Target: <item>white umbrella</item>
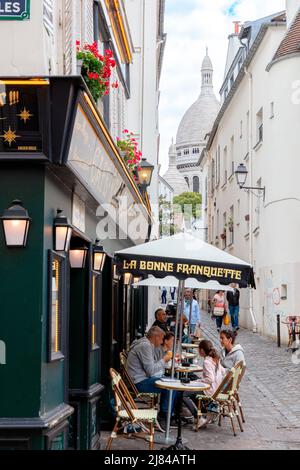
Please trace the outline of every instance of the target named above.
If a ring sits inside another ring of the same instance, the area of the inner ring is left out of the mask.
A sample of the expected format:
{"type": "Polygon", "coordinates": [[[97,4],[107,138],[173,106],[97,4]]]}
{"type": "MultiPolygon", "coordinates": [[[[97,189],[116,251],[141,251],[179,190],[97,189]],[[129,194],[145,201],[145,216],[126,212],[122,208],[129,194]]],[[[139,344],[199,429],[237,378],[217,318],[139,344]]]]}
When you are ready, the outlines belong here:
{"type": "MultiPolygon", "coordinates": [[[[161,239],[120,251],[115,254],[118,273],[130,273],[135,276],[150,275],[160,278],[173,275],[179,280],[178,291],[178,298],[175,333],[176,339],[179,326],[179,320],[182,316],[184,304],[184,295],[185,279],[193,278],[200,282],[217,281],[222,285],[237,284],[241,287],[255,287],[254,275],[252,266],[248,263],[204,242],[189,233],[181,233],[170,237],[161,239]]],[[[168,419],[166,440],[168,440],[170,419],[171,403],[171,398],[169,402],[168,419]]],[[[174,377],[175,369],[174,359],[176,350],[176,341],[174,341],[173,360],[171,377],[174,377]]]]}
{"type": "MultiPolygon", "coordinates": [[[[215,281],[209,281],[205,283],[197,281],[198,280],[191,278],[185,279],[185,287],[192,289],[217,290],[216,291],[220,290],[233,292],[235,290],[229,286],[222,285],[215,281]]],[[[137,283],[133,284],[134,287],[144,286],[155,287],[165,286],[166,287],[178,287],[180,281],[176,277],[172,276],[168,276],[164,278],[156,278],[152,277],[143,280],[137,283]]]]}

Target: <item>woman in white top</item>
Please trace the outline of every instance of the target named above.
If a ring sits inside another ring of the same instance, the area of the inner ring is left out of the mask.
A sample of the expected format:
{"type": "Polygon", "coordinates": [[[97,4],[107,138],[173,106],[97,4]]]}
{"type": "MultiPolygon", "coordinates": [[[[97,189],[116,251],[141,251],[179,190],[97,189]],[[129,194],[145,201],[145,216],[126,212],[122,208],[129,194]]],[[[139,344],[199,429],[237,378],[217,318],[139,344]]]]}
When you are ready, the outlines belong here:
{"type": "Polygon", "coordinates": [[[224,291],[217,291],[213,298],[212,305],[213,303],[213,316],[215,316],[216,320],[217,331],[220,332],[221,328],[222,328],[223,320],[225,317],[228,309],[227,306],[227,302],[224,291]],[[218,312],[219,316],[214,314],[218,312]]]}

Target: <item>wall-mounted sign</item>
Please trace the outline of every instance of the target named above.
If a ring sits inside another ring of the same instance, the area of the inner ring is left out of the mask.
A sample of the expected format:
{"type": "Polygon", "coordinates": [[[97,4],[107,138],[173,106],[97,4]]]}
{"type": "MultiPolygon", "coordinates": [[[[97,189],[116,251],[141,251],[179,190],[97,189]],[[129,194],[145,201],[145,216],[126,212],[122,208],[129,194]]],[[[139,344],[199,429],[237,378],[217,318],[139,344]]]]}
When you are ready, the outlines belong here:
{"type": "Polygon", "coordinates": [[[11,153],[42,152],[42,126],[40,120],[41,107],[39,103],[38,87],[29,86],[2,85],[0,79],[0,153],[11,153]]]}
{"type": "Polygon", "coordinates": [[[82,232],[84,233],[85,231],[85,205],[83,201],[74,193],[73,196],[72,218],[72,224],[82,232]]]}
{"type": "Polygon", "coordinates": [[[30,0],[20,0],[16,1],[0,0],[0,20],[17,20],[21,21],[30,19],[30,0]]]}
{"type": "Polygon", "coordinates": [[[30,0],[20,0],[16,1],[0,0],[0,20],[17,20],[21,21],[30,19],[30,0]]]}

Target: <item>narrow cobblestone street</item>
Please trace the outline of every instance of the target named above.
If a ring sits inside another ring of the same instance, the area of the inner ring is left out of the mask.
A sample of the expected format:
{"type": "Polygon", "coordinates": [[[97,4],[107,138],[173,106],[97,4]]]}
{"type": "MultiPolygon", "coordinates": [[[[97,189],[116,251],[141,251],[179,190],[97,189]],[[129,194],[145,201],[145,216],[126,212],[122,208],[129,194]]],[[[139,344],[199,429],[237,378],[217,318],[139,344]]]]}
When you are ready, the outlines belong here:
{"type": "MultiPolygon", "coordinates": [[[[275,342],[242,328],[239,332],[238,342],[244,347],[247,363],[247,371],[241,386],[241,397],[246,419],[243,434],[238,430],[237,438],[233,436],[229,420],[225,420],[220,428],[215,424],[211,425],[195,434],[190,424],[183,427],[183,437],[188,440],[187,444],[191,449],[198,450],[259,449],[264,450],[271,449],[276,450],[280,449],[291,450],[300,449],[300,365],[293,364],[291,354],[285,347],[278,348],[275,342]]],[[[128,440],[120,438],[113,444],[113,449],[132,450],[142,449],[147,450],[148,446],[143,440],[137,439],[128,440]]],[[[215,325],[208,314],[203,314],[202,326],[205,337],[211,340],[219,347],[218,336],[215,325]]],[[[102,448],[105,448],[106,443],[109,433],[102,433],[102,448]]],[[[155,444],[155,450],[159,450],[162,446],[155,444]]]]}

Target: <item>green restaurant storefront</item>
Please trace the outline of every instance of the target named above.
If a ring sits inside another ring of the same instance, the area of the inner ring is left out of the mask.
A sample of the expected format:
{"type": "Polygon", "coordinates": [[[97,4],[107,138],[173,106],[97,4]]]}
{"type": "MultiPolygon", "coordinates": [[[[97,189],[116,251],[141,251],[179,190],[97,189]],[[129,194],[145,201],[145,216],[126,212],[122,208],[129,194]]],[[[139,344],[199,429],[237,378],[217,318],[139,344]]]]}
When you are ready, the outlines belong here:
{"type": "Polygon", "coordinates": [[[119,352],[145,330],[146,292],[134,290],[116,275],[113,263],[114,251],[146,241],[150,225],[150,209],[128,171],[81,77],[53,77],[36,79],[0,79],[0,216],[3,215],[0,231],[0,449],[100,449],[100,429],[110,428],[112,416],[110,405],[109,367],[119,367],[119,352]],[[120,197],[131,222],[142,220],[144,231],[137,240],[129,237],[119,224],[120,197]],[[106,220],[117,236],[99,237],[98,225],[106,220]],[[24,227],[22,236],[16,233],[24,227]]]}

